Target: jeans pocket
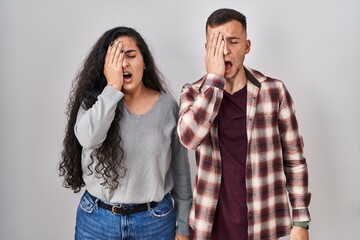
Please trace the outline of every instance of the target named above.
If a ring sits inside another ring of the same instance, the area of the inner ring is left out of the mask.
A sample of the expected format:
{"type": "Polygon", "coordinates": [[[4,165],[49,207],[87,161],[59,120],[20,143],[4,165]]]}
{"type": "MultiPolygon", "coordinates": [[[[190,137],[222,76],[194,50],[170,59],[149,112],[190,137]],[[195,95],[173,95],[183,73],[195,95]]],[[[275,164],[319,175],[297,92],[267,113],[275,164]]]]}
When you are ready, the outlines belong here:
{"type": "Polygon", "coordinates": [[[172,199],[170,195],[168,194],[149,212],[150,215],[155,218],[160,218],[165,217],[171,214],[174,214],[174,209],[172,199]]]}
{"type": "Polygon", "coordinates": [[[87,192],[85,192],[80,201],[79,206],[82,210],[88,213],[91,213],[93,210],[95,206],[95,204],[87,192]]]}

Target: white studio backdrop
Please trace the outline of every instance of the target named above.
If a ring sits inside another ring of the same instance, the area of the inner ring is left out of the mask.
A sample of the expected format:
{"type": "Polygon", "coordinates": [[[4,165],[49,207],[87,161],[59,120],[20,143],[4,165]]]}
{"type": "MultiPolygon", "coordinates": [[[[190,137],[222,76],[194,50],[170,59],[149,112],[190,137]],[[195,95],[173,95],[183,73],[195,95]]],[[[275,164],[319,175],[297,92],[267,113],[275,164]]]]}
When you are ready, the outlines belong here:
{"type": "MultiPolygon", "coordinates": [[[[312,215],[310,234],[312,240],[360,240],[360,193],[358,184],[360,180],[360,106],[359,82],[360,68],[360,0],[323,0],[289,1],[285,0],[261,1],[217,1],[213,0],[181,1],[159,0],[155,1],[85,0],[72,1],[20,0],[0,0],[0,118],[0,239],[9,240],[33,239],[40,240],[56,240],[73,239],[76,209],[80,195],[62,187],[62,178],[58,177],[57,165],[59,161],[66,120],[65,110],[72,80],[89,50],[102,33],[111,28],[123,25],[135,28],[145,37],[160,69],[165,76],[174,95],[178,99],[182,85],[197,80],[205,73],[204,64],[205,22],[210,12],[223,7],[234,8],[245,14],[248,20],[248,36],[252,41],[252,49],[245,62],[247,66],[257,69],[270,76],[283,80],[293,96],[301,129],[305,142],[305,149],[310,172],[310,188],[313,194],[310,210],[312,215]]],[[[195,171],[194,153],[189,151],[193,175],[195,171]]]]}

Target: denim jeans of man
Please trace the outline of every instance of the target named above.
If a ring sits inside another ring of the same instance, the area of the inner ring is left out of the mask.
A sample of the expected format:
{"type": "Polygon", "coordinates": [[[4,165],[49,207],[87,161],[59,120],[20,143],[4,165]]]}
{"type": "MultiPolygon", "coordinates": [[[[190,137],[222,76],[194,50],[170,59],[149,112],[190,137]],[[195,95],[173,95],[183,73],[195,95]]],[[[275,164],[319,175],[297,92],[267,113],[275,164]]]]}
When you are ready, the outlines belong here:
{"type": "MultiPolygon", "coordinates": [[[[128,215],[123,215],[115,214],[108,210],[100,207],[94,202],[86,190],[80,201],[77,212],[75,232],[75,239],[78,240],[92,239],[101,240],[118,240],[122,239],[131,240],[145,239],[154,240],[163,240],[174,239],[175,233],[175,213],[171,197],[169,193],[153,208],[128,215]]],[[[131,204],[124,204],[121,206],[131,206],[131,204]]]]}

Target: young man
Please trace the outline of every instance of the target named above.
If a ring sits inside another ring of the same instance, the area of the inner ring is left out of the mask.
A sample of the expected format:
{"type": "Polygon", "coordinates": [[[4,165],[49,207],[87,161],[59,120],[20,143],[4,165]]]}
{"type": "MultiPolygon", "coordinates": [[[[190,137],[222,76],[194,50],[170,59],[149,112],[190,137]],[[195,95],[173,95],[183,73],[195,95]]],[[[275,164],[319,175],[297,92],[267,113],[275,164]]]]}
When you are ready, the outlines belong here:
{"type": "Polygon", "coordinates": [[[232,9],[218,9],[210,15],[206,24],[206,48],[205,65],[207,74],[194,84],[186,84],[182,90],[180,102],[180,115],[177,130],[183,145],[190,149],[195,150],[198,169],[195,181],[193,203],[190,218],[194,239],[251,239],[255,240],[276,239],[291,234],[291,240],[308,240],[308,223],[310,219],[308,208],[311,195],[308,189],[308,174],[306,161],[303,154],[303,141],[299,131],[292,99],[284,84],[279,80],[268,77],[257,71],[244,66],[245,55],[250,52],[251,42],[247,39],[246,26],[246,16],[232,9]],[[292,207],[292,221],[290,216],[288,196],[292,207]]]}

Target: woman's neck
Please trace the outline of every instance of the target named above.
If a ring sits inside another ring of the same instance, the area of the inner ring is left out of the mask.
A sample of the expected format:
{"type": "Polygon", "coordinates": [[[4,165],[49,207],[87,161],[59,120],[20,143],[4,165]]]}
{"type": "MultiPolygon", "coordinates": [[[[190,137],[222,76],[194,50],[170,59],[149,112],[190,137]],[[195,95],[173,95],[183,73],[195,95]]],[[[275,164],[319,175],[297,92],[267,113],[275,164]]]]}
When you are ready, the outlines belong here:
{"type": "Polygon", "coordinates": [[[130,93],[124,93],[124,100],[126,103],[140,100],[141,99],[145,98],[149,95],[150,95],[153,90],[152,90],[148,88],[143,85],[137,89],[137,91],[130,93]]]}
{"type": "Polygon", "coordinates": [[[154,90],[144,87],[140,90],[133,94],[125,94],[123,100],[129,110],[134,113],[138,115],[140,115],[146,112],[152,108],[152,107],[157,101],[160,95],[160,93],[154,90]]]}

